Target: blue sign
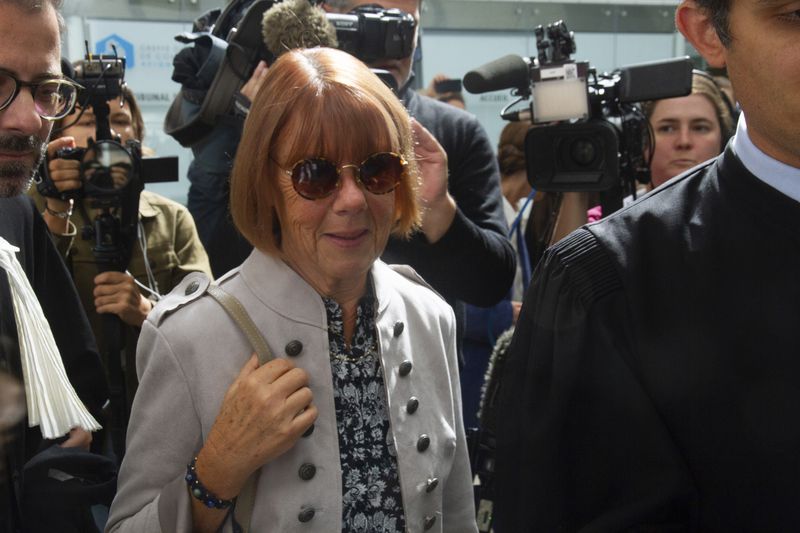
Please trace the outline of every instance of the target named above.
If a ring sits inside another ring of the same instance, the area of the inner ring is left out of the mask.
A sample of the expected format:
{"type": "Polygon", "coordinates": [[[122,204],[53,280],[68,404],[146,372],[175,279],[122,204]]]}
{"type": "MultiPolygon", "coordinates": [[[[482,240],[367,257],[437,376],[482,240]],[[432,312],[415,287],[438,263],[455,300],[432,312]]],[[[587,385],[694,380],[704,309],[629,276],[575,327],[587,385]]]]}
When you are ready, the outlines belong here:
{"type": "Polygon", "coordinates": [[[116,34],[112,34],[96,42],[95,49],[95,53],[113,55],[114,51],[112,45],[116,47],[118,56],[126,58],[126,70],[132,69],[135,65],[134,48],[133,44],[116,34]]]}

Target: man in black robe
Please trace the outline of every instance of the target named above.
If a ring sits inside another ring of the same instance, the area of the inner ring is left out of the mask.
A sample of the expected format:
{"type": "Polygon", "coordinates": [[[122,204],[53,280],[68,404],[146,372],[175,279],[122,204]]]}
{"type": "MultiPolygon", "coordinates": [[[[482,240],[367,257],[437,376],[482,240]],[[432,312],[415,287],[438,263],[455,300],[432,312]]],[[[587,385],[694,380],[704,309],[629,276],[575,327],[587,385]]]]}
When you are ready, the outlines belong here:
{"type": "Polygon", "coordinates": [[[643,199],[600,222],[581,228],[547,252],[525,300],[503,377],[499,412],[496,518],[496,533],[577,531],[796,531],[800,526],[800,225],[800,17],[797,4],[759,0],[683,0],[676,14],[677,27],[714,68],[726,66],[743,112],[736,135],[721,156],[677,177],[643,199]]]}
{"type": "MultiPolygon", "coordinates": [[[[61,77],[59,20],[57,0],[0,0],[0,161],[0,237],[21,250],[16,255],[40,303],[60,352],[68,378],[85,406],[97,419],[108,396],[107,383],[91,331],[68,272],[51,240],[45,224],[30,198],[22,194],[29,187],[53,124],[40,116],[40,102],[34,103],[35,82],[61,77]]],[[[0,531],[26,531],[30,529],[23,519],[21,509],[21,474],[24,464],[38,451],[53,442],[44,442],[39,427],[28,428],[26,419],[14,428],[0,458],[0,531]]],[[[22,381],[19,339],[10,287],[5,271],[0,268],[0,369],[22,381]]],[[[89,448],[92,435],[80,428],[74,428],[60,445],[89,448]]]]}

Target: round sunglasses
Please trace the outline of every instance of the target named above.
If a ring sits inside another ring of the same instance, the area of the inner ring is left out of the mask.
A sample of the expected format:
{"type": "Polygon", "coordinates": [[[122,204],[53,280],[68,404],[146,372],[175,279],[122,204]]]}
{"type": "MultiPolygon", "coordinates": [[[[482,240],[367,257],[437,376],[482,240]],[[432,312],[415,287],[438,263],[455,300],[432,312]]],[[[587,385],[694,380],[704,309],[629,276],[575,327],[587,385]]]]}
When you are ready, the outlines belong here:
{"type": "Polygon", "coordinates": [[[352,164],[338,165],[322,157],[316,157],[303,159],[297,162],[289,169],[282,169],[291,179],[294,190],[301,196],[309,200],[317,200],[327,197],[340,187],[341,181],[341,172],[347,168],[352,168],[356,178],[367,191],[377,195],[386,194],[394,190],[400,182],[406,170],[408,164],[401,154],[390,152],[378,152],[369,156],[358,165],[352,164]]]}

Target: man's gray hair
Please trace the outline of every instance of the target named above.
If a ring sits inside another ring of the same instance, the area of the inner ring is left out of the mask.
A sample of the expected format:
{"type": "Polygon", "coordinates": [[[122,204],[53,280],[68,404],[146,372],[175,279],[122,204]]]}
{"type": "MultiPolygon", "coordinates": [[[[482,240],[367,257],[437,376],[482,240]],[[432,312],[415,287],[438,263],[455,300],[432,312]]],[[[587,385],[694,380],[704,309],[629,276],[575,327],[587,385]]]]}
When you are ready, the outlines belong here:
{"type": "Polygon", "coordinates": [[[59,30],[59,34],[63,36],[66,26],[61,10],[63,4],[63,0],[0,0],[0,4],[14,4],[22,9],[39,10],[46,4],[50,4],[53,8],[56,14],[59,30]]]}

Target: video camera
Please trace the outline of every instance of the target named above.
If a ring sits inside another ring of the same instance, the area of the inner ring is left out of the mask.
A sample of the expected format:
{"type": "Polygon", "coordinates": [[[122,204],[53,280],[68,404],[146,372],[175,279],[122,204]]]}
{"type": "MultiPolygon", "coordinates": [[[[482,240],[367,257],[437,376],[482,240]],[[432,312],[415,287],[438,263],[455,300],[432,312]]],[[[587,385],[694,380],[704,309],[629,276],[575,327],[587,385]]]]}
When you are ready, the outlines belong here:
{"type": "MultiPolygon", "coordinates": [[[[322,0],[230,0],[224,9],[213,9],[195,20],[191,31],[175,36],[176,41],[189,45],[178,53],[173,60],[174,69],[172,79],[181,85],[181,89],[168,110],[164,125],[165,131],[185,147],[192,147],[205,138],[219,124],[242,124],[249,103],[240,101],[240,91],[261,60],[270,66],[278,55],[288,49],[321,46],[337,47],[365,61],[380,59],[398,59],[410,56],[413,52],[416,21],[412,15],[395,9],[384,9],[376,5],[363,5],[346,14],[327,13],[318,7],[322,0]]],[[[395,79],[387,70],[372,69],[392,89],[397,89],[395,79]]]]}
{"type": "Polygon", "coordinates": [[[505,120],[531,120],[533,124],[525,139],[525,151],[528,180],[535,189],[545,191],[615,191],[606,214],[622,205],[622,196],[632,193],[636,181],[649,182],[648,140],[652,134],[647,120],[636,102],[690,95],[692,83],[692,66],[688,57],[645,63],[623,67],[609,74],[598,75],[588,62],[571,60],[571,56],[576,50],[573,32],[568,31],[564,21],[558,21],[545,27],[539,26],[535,29],[538,57],[525,58],[515,55],[508,55],[467,73],[464,78],[464,87],[472,94],[511,88],[519,98],[500,112],[505,120]],[[532,100],[528,109],[509,111],[512,106],[526,99],[532,100]]]}
{"type": "Polygon", "coordinates": [[[410,56],[414,48],[414,38],[416,23],[413,16],[398,9],[385,9],[375,4],[359,6],[347,14],[326,13],[326,18],[335,28],[339,48],[365,62],[369,62],[381,59],[401,59],[410,56]]]}

